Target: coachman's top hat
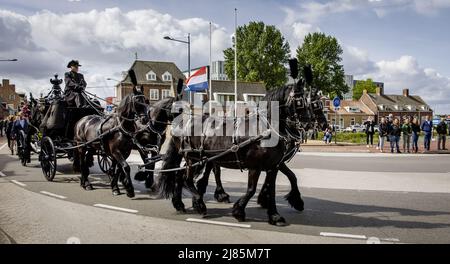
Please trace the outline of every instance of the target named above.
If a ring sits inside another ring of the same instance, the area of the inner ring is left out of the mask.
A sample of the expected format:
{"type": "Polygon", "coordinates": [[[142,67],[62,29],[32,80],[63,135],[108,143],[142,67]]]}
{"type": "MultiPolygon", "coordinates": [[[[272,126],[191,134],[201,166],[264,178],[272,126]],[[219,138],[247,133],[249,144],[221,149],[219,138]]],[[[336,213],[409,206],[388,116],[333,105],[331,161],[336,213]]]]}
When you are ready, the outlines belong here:
{"type": "Polygon", "coordinates": [[[67,68],[71,68],[73,66],[83,66],[81,65],[80,65],[78,61],[76,60],[72,60],[68,63],[67,68]]]}

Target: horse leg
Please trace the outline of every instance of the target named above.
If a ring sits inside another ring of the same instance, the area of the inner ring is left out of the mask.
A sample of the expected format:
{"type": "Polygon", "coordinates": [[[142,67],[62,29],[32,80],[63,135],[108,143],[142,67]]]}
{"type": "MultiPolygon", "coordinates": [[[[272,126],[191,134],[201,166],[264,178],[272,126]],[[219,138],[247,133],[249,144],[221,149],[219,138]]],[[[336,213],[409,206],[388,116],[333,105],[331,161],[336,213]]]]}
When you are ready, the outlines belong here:
{"type": "Polygon", "coordinates": [[[80,172],[81,174],[81,166],[80,151],[78,149],[74,149],[76,150],[73,150],[73,171],[76,172],[80,172]]]}
{"type": "Polygon", "coordinates": [[[238,221],[245,221],[245,208],[248,202],[255,193],[256,191],[258,180],[261,172],[260,170],[250,169],[248,175],[248,182],[247,191],[245,195],[244,195],[234,204],[232,214],[238,221]]]}
{"type": "Polygon", "coordinates": [[[301,193],[300,192],[297,184],[297,180],[296,176],[293,171],[289,169],[285,163],[282,163],[279,168],[280,172],[281,172],[286,175],[290,182],[291,186],[291,190],[285,197],[285,198],[292,207],[299,211],[303,211],[304,209],[304,202],[301,197],[301,193]]]}
{"type": "Polygon", "coordinates": [[[214,165],[210,162],[208,162],[205,167],[205,169],[202,178],[197,181],[197,189],[199,194],[203,197],[206,192],[206,191],[208,184],[210,173],[214,165]]]}
{"type": "Polygon", "coordinates": [[[130,168],[128,164],[125,159],[123,159],[117,163],[121,164],[120,165],[121,172],[120,174],[122,175],[121,178],[122,183],[124,186],[127,193],[127,197],[132,198],[135,196],[134,188],[131,180],[130,173],[130,168]]]}
{"type": "Polygon", "coordinates": [[[174,190],[172,198],[172,203],[174,207],[178,213],[184,213],[186,212],[184,202],[183,204],[182,197],[182,191],[184,183],[183,174],[183,172],[177,172],[175,178],[176,176],[174,190]]]}
{"type": "Polygon", "coordinates": [[[229,194],[226,193],[223,187],[221,180],[221,170],[219,165],[214,165],[213,170],[215,177],[216,185],[216,189],[214,194],[214,198],[219,202],[228,203],[230,203],[230,198],[229,194]]]}
{"type": "MultiPolygon", "coordinates": [[[[145,187],[153,190],[155,186],[154,185],[154,172],[152,171],[147,171],[147,176],[145,182],[145,187]]],[[[154,170],[155,168],[155,163],[148,164],[145,168],[149,170],[154,170]]],[[[155,157],[157,154],[156,152],[152,151],[151,152],[151,157],[155,157]]]]}
{"type": "Polygon", "coordinates": [[[120,189],[118,184],[119,174],[119,169],[115,160],[113,160],[111,166],[111,167],[108,173],[110,175],[111,181],[110,185],[111,183],[112,192],[113,196],[117,196],[121,194],[120,189]]]}
{"type": "MultiPolygon", "coordinates": [[[[192,200],[192,205],[195,210],[200,214],[206,215],[207,208],[203,200],[203,196],[204,192],[202,193],[199,192],[194,183],[195,172],[195,168],[188,168],[187,171],[187,176],[185,180],[186,187],[191,193],[193,195],[192,200]]],[[[206,186],[203,188],[206,189],[207,183],[206,181],[206,186]]]]}
{"type": "Polygon", "coordinates": [[[275,197],[276,182],[276,178],[278,171],[279,170],[269,170],[271,171],[267,171],[267,176],[266,176],[268,183],[268,192],[269,196],[268,201],[268,211],[267,209],[268,216],[268,220],[269,224],[278,226],[282,226],[286,225],[286,223],[285,219],[278,214],[276,206],[275,197]]]}
{"type": "MultiPolygon", "coordinates": [[[[134,179],[137,181],[144,181],[146,180],[148,176],[148,172],[146,171],[139,171],[135,174],[134,179]]],[[[145,152],[145,151],[138,147],[137,149],[140,155],[140,156],[144,163],[146,163],[146,159],[148,158],[148,153],[145,152]]]]}
{"type": "Polygon", "coordinates": [[[81,174],[81,179],[80,183],[81,187],[85,189],[86,190],[93,190],[93,188],[88,178],[89,174],[89,168],[86,163],[86,149],[85,147],[81,147],[77,149],[79,157],[81,174]]]}
{"type": "MultiPolygon", "coordinates": [[[[286,175],[291,185],[291,190],[285,197],[289,204],[297,210],[302,212],[304,209],[304,203],[301,196],[297,183],[297,179],[295,174],[289,169],[285,163],[282,163],[279,168],[280,172],[286,175]]],[[[266,177],[265,181],[258,197],[258,204],[263,208],[268,208],[268,200],[269,196],[268,191],[269,191],[268,182],[268,178],[266,177]]]]}

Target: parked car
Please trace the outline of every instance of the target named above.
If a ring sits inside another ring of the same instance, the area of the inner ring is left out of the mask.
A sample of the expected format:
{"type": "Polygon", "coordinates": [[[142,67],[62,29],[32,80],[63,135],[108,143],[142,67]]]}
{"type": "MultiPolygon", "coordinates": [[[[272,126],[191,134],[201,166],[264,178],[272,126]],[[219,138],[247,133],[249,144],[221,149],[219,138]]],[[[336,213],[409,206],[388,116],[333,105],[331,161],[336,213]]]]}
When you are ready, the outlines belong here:
{"type": "Polygon", "coordinates": [[[350,132],[354,133],[359,132],[363,132],[365,131],[365,127],[364,125],[354,124],[356,125],[351,125],[351,126],[346,128],[345,131],[346,132],[350,132]]]}

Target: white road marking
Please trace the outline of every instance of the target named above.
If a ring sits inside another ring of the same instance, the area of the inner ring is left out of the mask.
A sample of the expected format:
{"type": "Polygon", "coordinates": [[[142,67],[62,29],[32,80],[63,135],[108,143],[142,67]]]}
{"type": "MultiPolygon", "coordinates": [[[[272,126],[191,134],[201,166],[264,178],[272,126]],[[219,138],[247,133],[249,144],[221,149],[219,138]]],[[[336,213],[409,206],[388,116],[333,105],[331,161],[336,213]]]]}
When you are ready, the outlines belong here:
{"type": "Polygon", "coordinates": [[[0,148],[1,151],[6,145],[7,147],[7,143],[3,144],[0,148]]]}
{"type": "Polygon", "coordinates": [[[367,240],[367,237],[364,235],[356,235],[348,234],[336,233],[322,232],[321,231],[320,236],[329,237],[336,237],[345,238],[358,239],[367,240]]]}
{"type": "Polygon", "coordinates": [[[11,182],[17,185],[24,187],[27,185],[23,183],[16,180],[11,180],[11,182]]]}
{"type": "Polygon", "coordinates": [[[383,241],[394,242],[400,242],[400,240],[396,238],[382,238],[379,240],[383,241]]]}
{"type": "Polygon", "coordinates": [[[108,209],[119,211],[131,213],[138,213],[138,211],[133,209],[124,208],[113,206],[102,204],[95,204],[92,206],[96,207],[108,209]]]}
{"type": "Polygon", "coordinates": [[[214,221],[202,219],[192,218],[187,218],[186,221],[191,222],[201,223],[217,225],[234,227],[245,228],[251,228],[251,225],[245,224],[241,224],[231,223],[219,221],[214,221]]]}
{"type": "Polygon", "coordinates": [[[6,177],[6,175],[2,172],[0,170],[0,177],[6,177]]]}
{"type": "Polygon", "coordinates": [[[45,191],[40,191],[40,193],[45,195],[61,199],[66,199],[67,197],[60,195],[52,193],[45,191]]]}

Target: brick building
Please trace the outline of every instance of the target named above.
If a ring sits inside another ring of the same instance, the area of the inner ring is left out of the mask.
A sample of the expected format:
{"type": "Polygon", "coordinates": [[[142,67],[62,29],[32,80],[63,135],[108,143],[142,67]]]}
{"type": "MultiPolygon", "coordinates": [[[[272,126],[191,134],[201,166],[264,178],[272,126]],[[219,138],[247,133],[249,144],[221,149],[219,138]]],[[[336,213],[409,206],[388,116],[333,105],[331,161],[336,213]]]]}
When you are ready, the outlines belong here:
{"type": "Polygon", "coordinates": [[[7,79],[3,79],[1,84],[0,85],[0,104],[1,102],[0,118],[5,118],[7,115],[16,113],[18,108],[19,107],[22,100],[23,100],[20,95],[16,92],[16,88],[14,84],[11,84],[9,80],[7,79]]]}
{"type": "MultiPolygon", "coordinates": [[[[136,60],[131,67],[135,72],[138,84],[143,86],[143,94],[150,100],[150,104],[170,96],[174,96],[176,92],[176,88],[179,78],[185,80],[185,77],[176,65],[171,62],[148,61],[136,60]]],[[[126,73],[123,80],[116,86],[116,97],[115,102],[118,103],[128,94],[132,92],[132,85],[131,80],[127,73],[126,73]]]]}
{"type": "Polygon", "coordinates": [[[376,93],[367,93],[367,91],[363,91],[363,94],[359,100],[342,100],[340,109],[335,113],[331,100],[326,100],[325,103],[326,115],[330,124],[334,124],[336,119],[336,124],[340,125],[341,128],[345,128],[351,125],[362,124],[371,116],[378,124],[382,117],[388,116],[392,114],[394,118],[417,117],[422,121],[428,116],[433,117],[433,112],[429,105],[419,96],[415,95],[410,95],[409,89],[403,89],[403,93],[400,95],[390,95],[384,94],[384,87],[376,87],[376,93]]]}
{"type": "Polygon", "coordinates": [[[425,116],[433,117],[433,111],[429,105],[419,96],[410,94],[409,89],[403,89],[403,93],[399,95],[390,95],[384,94],[384,88],[377,87],[376,93],[368,93],[365,90],[359,101],[366,105],[371,111],[375,113],[378,122],[383,117],[385,117],[391,114],[396,118],[401,118],[405,116],[414,117],[418,117],[422,122],[425,118],[425,116]]]}

